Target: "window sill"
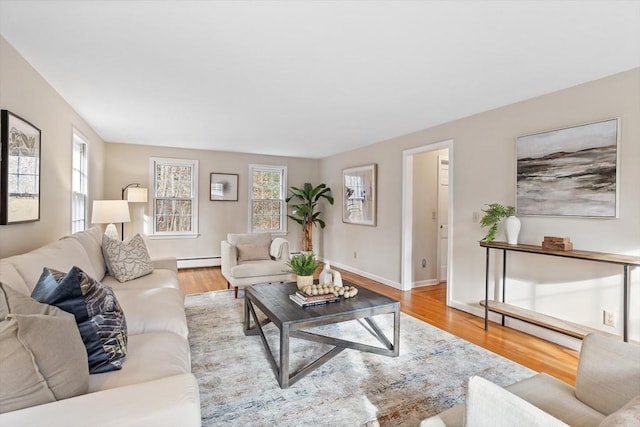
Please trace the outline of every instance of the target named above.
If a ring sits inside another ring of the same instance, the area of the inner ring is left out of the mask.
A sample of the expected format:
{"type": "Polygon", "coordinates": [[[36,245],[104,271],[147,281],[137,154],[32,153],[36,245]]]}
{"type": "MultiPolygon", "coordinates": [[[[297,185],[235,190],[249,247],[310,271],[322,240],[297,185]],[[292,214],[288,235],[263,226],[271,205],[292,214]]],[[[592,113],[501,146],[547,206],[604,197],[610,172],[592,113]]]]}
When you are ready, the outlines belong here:
{"type": "Polygon", "coordinates": [[[195,239],[199,237],[201,235],[198,233],[194,234],[174,234],[168,235],[160,234],[152,235],[148,235],[148,238],[151,240],[178,239],[195,239]]]}

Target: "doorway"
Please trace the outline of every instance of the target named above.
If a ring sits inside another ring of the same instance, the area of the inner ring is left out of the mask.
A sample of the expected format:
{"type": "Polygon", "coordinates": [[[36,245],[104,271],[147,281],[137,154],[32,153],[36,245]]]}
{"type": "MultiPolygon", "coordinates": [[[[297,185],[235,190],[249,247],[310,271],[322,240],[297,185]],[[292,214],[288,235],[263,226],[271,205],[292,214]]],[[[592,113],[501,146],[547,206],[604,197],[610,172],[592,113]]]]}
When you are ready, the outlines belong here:
{"type": "Polygon", "coordinates": [[[403,151],[403,197],[401,275],[401,290],[409,290],[418,285],[431,284],[447,281],[447,304],[449,300],[449,291],[451,284],[451,228],[453,184],[452,179],[453,163],[452,158],[453,140],[448,140],[403,151]],[[417,277],[421,269],[428,270],[431,277],[427,279],[417,277]],[[419,206],[424,202],[423,198],[428,198],[427,211],[419,206]],[[421,246],[421,239],[429,239],[429,244],[421,246]],[[431,173],[420,173],[425,166],[431,173]],[[430,158],[428,167],[422,163],[430,158]],[[427,268],[430,262],[432,268],[427,268]]]}

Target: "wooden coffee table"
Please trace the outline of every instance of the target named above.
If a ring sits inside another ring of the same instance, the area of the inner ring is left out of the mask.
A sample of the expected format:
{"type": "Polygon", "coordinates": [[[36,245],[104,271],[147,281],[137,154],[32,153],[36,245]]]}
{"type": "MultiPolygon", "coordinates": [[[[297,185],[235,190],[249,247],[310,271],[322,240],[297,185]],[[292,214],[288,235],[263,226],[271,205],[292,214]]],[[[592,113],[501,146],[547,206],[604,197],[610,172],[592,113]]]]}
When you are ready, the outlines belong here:
{"type": "Polygon", "coordinates": [[[263,284],[250,286],[245,289],[244,328],[245,335],[260,335],[269,361],[281,388],[287,388],[347,348],[388,356],[397,357],[399,353],[400,323],[400,302],[358,286],[359,293],[354,298],[344,299],[338,302],[302,308],[289,299],[289,295],[294,294],[298,288],[294,282],[285,284],[263,284]],[[303,329],[346,321],[355,319],[364,319],[374,335],[383,346],[379,347],[305,331],[303,329]],[[331,350],[294,373],[289,372],[290,337],[291,337],[335,346],[331,350]],[[280,349],[277,362],[261,327],[272,322],[280,331],[280,349]],[[389,340],[373,319],[374,316],[391,313],[394,317],[393,342],[389,340]],[[258,319],[256,308],[267,317],[262,322],[258,319]]]}

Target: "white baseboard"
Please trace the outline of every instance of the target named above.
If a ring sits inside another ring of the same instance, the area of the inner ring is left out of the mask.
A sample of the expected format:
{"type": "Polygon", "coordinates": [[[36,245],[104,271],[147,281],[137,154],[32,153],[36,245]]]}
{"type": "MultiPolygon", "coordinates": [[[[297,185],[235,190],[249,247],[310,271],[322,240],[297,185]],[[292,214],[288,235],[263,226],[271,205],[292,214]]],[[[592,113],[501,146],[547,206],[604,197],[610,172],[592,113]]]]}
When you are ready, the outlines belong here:
{"type": "Polygon", "coordinates": [[[440,283],[440,281],[436,279],[427,279],[429,280],[425,280],[413,282],[412,288],[414,288],[432,286],[436,285],[440,283]]]}
{"type": "Polygon", "coordinates": [[[329,262],[331,266],[334,266],[347,271],[367,278],[381,283],[401,290],[401,284],[397,282],[378,276],[369,273],[343,264],[333,262],[332,260],[323,259],[324,262],[329,262]]]}
{"type": "Polygon", "coordinates": [[[177,265],[178,269],[207,267],[220,266],[221,264],[221,257],[195,257],[193,258],[181,258],[177,259],[177,265]]]}

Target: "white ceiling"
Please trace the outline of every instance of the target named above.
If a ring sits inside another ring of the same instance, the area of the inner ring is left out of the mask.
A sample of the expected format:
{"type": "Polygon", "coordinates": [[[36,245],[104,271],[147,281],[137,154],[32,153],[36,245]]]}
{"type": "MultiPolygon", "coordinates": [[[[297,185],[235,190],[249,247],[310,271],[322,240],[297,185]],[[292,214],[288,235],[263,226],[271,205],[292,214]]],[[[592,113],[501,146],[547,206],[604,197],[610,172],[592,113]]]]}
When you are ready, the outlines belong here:
{"type": "Polygon", "coordinates": [[[321,158],[640,66],[640,1],[202,1],[120,1],[0,0],[0,32],[106,141],[321,158]]]}

